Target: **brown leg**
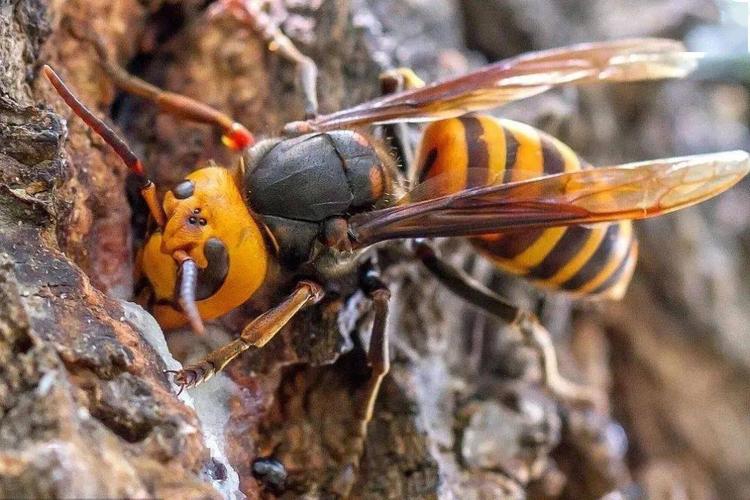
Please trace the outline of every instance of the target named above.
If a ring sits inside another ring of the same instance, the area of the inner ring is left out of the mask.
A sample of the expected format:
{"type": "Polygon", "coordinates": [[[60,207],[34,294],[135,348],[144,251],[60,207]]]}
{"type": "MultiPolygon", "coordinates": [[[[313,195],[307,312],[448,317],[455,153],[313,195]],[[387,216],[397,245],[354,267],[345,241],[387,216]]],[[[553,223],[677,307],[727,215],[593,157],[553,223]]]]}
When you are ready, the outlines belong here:
{"type": "Polygon", "coordinates": [[[520,309],[508,302],[497,294],[480,283],[463,271],[441,259],[433,247],[426,241],[415,241],[415,255],[436,278],[447,288],[459,297],[508,323],[515,323],[521,315],[520,309]]]}
{"type": "Polygon", "coordinates": [[[219,0],[211,7],[210,15],[216,15],[223,12],[228,11],[247,24],[267,42],[269,50],[278,54],[282,57],[295,64],[305,103],[305,118],[309,119],[318,115],[318,108],[316,84],[318,70],[314,61],[299,51],[294,44],[274,23],[271,19],[261,8],[261,2],[257,0],[219,0]]]}
{"type": "Polygon", "coordinates": [[[571,382],[560,374],[556,355],[551,335],[532,313],[519,309],[460,270],[440,259],[431,245],[424,241],[418,241],[415,246],[416,255],[438,280],[454,293],[468,302],[514,326],[522,333],[526,343],[538,352],[543,371],[544,384],[555,396],[563,400],[598,404],[602,396],[588,387],[571,382]]]}
{"type": "Polygon", "coordinates": [[[291,320],[294,315],[306,306],[318,302],[323,298],[324,292],[321,286],[311,281],[300,281],[294,291],[280,304],[251,321],[243,330],[240,337],[207,355],[203,360],[177,371],[166,371],[174,374],[174,382],[180,386],[180,393],[183,389],[194,387],[206,381],[222,369],[237,356],[251,347],[261,348],[274,337],[277,332],[291,320]]]}
{"type": "Polygon", "coordinates": [[[567,379],[560,373],[555,348],[550,333],[531,312],[522,312],[514,324],[523,335],[526,342],[539,353],[539,357],[543,372],[544,384],[556,398],[566,401],[588,404],[601,408],[605,404],[606,395],[588,386],[578,384],[567,379]]]}
{"type": "Polygon", "coordinates": [[[346,497],[354,483],[364,449],[369,424],[372,419],[374,407],[383,379],[390,369],[388,338],[386,326],[389,307],[390,292],[388,288],[379,278],[374,270],[368,268],[361,276],[361,287],[373,302],[374,318],[367,357],[371,372],[367,384],[359,392],[356,398],[354,433],[349,455],[344,460],[345,468],[335,481],[331,488],[337,493],[346,497]]]}
{"type": "Polygon", "coordinates": [[[118,88],[153,102],[162,111],[184,119],[216,126],[223,131],[222,141],[226,146],[234,150],[242,150],[254,144],[254,139],[251,133],[242,125],[227,115],[201,102],[186,96],[164,90],[134,76],[130,74],[113,60],[98,35],[84,28],[79,35],[93,45],[99,57],[102,67],[109,77],[118,88]]]}

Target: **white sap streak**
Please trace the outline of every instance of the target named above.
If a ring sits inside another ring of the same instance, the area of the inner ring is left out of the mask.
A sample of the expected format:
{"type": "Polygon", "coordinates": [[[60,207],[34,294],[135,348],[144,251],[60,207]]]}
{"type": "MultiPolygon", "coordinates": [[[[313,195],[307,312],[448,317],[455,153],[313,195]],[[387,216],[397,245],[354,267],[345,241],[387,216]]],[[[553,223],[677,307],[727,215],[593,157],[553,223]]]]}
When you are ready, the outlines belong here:
{"type": "MultiPolygon", "coordinates": [[[[204,438],[204,442],[212,458],[226,468],[227,478],[221,481],[212,478],[206,471],[203,475],[205,479],[210,482],[223,497],[229,500],[245,500],[245,496],[239,489],[239,476],[230,463],[225,452],[224,429],[229,418],[228,399],[236,390],[234,382],[220,374],[197,388],[182,393],[179,398],[182,402],[196,411],[204,438]]],[[[154,318],[138,305],[130,302],[121,301],[125,319],[135,327],[162,359],[169,370],[178,370],[183,367],[172,355],[167,345],[163,332],[154,318]]],[[[194,429],[185,429],[184,432],[194,432],[194,429]]]]}

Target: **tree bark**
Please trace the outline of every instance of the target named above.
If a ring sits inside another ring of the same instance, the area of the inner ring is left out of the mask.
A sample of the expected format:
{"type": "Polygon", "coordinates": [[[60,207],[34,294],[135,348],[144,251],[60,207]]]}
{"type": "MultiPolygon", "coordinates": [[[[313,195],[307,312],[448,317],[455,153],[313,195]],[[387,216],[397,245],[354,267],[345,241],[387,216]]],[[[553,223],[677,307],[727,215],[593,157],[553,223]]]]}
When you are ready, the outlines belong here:
{"type": "MultiPolygon", "coordinates": [[[[267,52],[260,37],[229,16],[207,17],[205,1],[18,1],[0,4],[0,401],[0,497],[22,497],[331,497],[355,433],[353,399],[368,374],[364,352],[372,319],[368,300],[351,288],[307,310],[265,348],[243,355],[221,376],[178,399],[161,371],[176,366],[152,317],[132,304],[133,249],[142,237],[144,211],[118,158],[62,104],[38,72],[43,63],[52,64],[90,107],[116,124],[145,162],[151,176],[163,190],[209,159],[228,166],[238,159],[223,148],[215,130],[159,114],[143,100],[118,94],[99,68],[93,49],[75,34],[83,24],[102,35],[117,60],[150,82],[200,99],[232,115],[258,135],[272,135],[304,113],[293,66],[267,52]],[[283,462],[289,476],[281,492],[252,477],[252,460],[269,455],[283,462]]],[[[653,497],[744,498],[750,490],[749,350],[750,295],[744,275],[750,241],[747,183],[708,205],[640,225],[641,257],[633,287],[622,304],[593,305],[540,294],[521,281],[501,275],[460,241],[445,242],[441,249],[451,260],[539,315],[554,336],[564,374],[609,396],[592,407],[558,399],[543,385],[539,357],[516,332],[453,297],[416,264],[404,262],[396,250],[384,250],[382,258],[393,294],[389,327],[393,365],[379,396],[352,496],[359,498],[598,498],[612,492],[653,497]]],[[[655,34],[681,38],[717,13],[705,2],[626,2],[550,2],[510,0],[417,1],[377,0],[281,0],[269,2],[269,13],[319,66],[320,109],[327,113],[377,95],[380,70],[408,64],[428,81],[462,72],[484,61],[577,41],[655,34]]],[[[695,81],[568,89],[506,108],[503,114],[547,129],[597,165],[672,155],[748,147],[748,95],[741,85],[695,81]]],[[[166,333],[171,353],[183,363],[196,358],[230,338],[265,305],[256,301],[209,325],[205,339],[184,331],[166,333]]]]}

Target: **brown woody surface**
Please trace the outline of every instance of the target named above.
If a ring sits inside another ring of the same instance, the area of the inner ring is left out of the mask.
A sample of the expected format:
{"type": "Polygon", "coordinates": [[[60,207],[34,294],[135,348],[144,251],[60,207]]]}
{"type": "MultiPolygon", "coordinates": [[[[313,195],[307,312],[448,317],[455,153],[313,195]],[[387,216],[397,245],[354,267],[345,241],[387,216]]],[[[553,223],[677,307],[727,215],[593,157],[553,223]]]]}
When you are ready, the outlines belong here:
{"type": "MultiPolygon", "coordinates": [[[[230,18],[205,19],[204,2],[56,1],[20,0],[0,7],[0,496],[218,498],[209,481],[227,484],[227,469],[212,458],[201,433],[218,434],[172,394],[161,372],[167,366],[141,335],[142,322],[113,297],[128,298],[132,285],[132,243],[144,207],[127,203],[124,166],[60,102],[37,73],[42,63],[52,63],[90,106],[112,118],[144,160],[156,183],[167,188],[200,161],[233,162],[213,130],[159,115],[138,99],[120,99],[96,65],[93,50],[73,35],[82,19],[105,37],[116,58],[150,81],[204,100],[232,114],[259,136],[301,117],[302,100],[294,90],[294,68],[267,53],[257,37],[230,18]]],[[[364,498],[499,498],[597,498],[614,490],[660,498],[747,498],[750,491],[750,326],[750,291],[747,279],[750,238],[750,199],[747,183],[704,207],[640,225],[641,261],[634,285],[621,305],[574,305],[551,296],[537,309],[555,337],[566,374],[607,392],[607,402],[589,410],[555,400],[539,383],[539,362],[517,335],[458,301],[415,265],[400,264],[395,253],[384,256],[394,293],[391,322],[393,369],[383,386],[354,494],[364,498]]],[[[610,37],[651,35],[683,37],[694,24],[716,18],[710,2],[486,0],[442,1],[289,0],[272,3],[271,11],[301,48],[320,64],[320,105],[326,113],[375,95],[381,66],[410,64],[427,79],[456,73],[483,61],[479,52],[467,52],[462,38],[493,60],[533,49],[610,37]]],[[[352,394],[367,376],[361,349],[352,347],[351,335],[369,331],[368,301],[345,295],[310,310],[263,350],[242,356],[230,369],[231,377],[194,393],[197,405],[225,406],[218,430],[244,493],[251,498],[272,496],[249,473],[253,458],[274,453],[291,473],[286,496],[327,496],[352,432],[352,394]]],[[[739,84],[681,82],[567,90],[510,107],[504,115],[525,120],[557,135],[594,163],[612,163],[681,154],[750,147],[746,125],[748,96],[739,84]]],[[[168,335],[173,354],[183,361],[223,342],[264,304],[265,298],[213,325],[205,341],[182,331],[168,335]]],[[[443,248],[454,260],[529,308],[542,303],[525,285],[494,274],[457,242],[443,248]]]]}

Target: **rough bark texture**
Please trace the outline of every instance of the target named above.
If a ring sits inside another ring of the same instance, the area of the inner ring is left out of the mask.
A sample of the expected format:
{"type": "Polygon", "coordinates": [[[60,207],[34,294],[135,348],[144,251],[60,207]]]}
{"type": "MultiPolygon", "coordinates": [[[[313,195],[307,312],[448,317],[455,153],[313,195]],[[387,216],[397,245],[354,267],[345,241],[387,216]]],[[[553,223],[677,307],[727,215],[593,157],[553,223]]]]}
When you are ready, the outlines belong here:
{"type": "MultiPolygon", "coordinates": [[[[332,298],[306,312],[264,349],[244,355],[221,377],[191,393],[194,409],[174,395],[161,371],[172,363],[153,339],[160,334],[146,314],[120,301],[132,292],[132,244],[140,238],[145,211],[130,189],[120,161],[61,104],[37,72],[43,63],[54,64],[87,104],[115,122],[144,160],[157,184],[167,189],[195,166],[210,159],[226,164],[237,160],[221,147],[216,131],[158,114],[141,100],[118,95],[100,71],[91,48],[73,34],[82,22],[101,34],[119,61],[151,82],[199,98],[231,114],[257,134],[270,134],[302,114],[302,101],[295,89],[293,67],[266,52],[262,40],[231,17],[206,18],[204,1],[75,0],[48,2],[21,0],[0,5],[0,496],[212,498],[241,492],[252,498],[276,495],[250,474],[254,458],[275,455],[290,473],[283,496],[330,496],[352,438],[352,398],[367,376],[363,350],[371,318],[361,293],[332,298]]],[[[360,498],[597,498],[614,491],[657,498],[747,498],[750,493],[750,347],[750,292],[746,279],[750,241],[750,197],[746,183],[713,203],[640,226],[641,257],[634,285],[620,305],[572,304],[562,297],[542,297],[520,281],[500,275],[456,241],[442,248],[454,261],[540,315],[555,336],[564,373],[609,395],[593,408],[556,400],[540,383],[539,360],[516,333],[455,299],[416,265],[399,262],[395,252],[383,255],[393,292],[391,326],[393,368],[384,382],[353,493],[360,498]]],[[[377,72],[386,67],[409,64],[428,80],[460,72],[486,60],[579,41],[636,35],[686,36],[695,25],[715,20],[716,10],[709,1],[623,1],[433,0],[290,0],[270,2],[270,11],[302,50],[319,62],[321,108],[328,112],[377,94],[377,72]]],[[[693,81],[567,90],[509,106],[502,114],[546,128],[596,164],[750,146],[747,93],[741,85],[693,81]]],[[[189,332],[167,333],[171,350],[181,362],[195,358],[228,339],[265,304],[255,302],[211,325],[208,337],[198,340],[189,332]]]]}

